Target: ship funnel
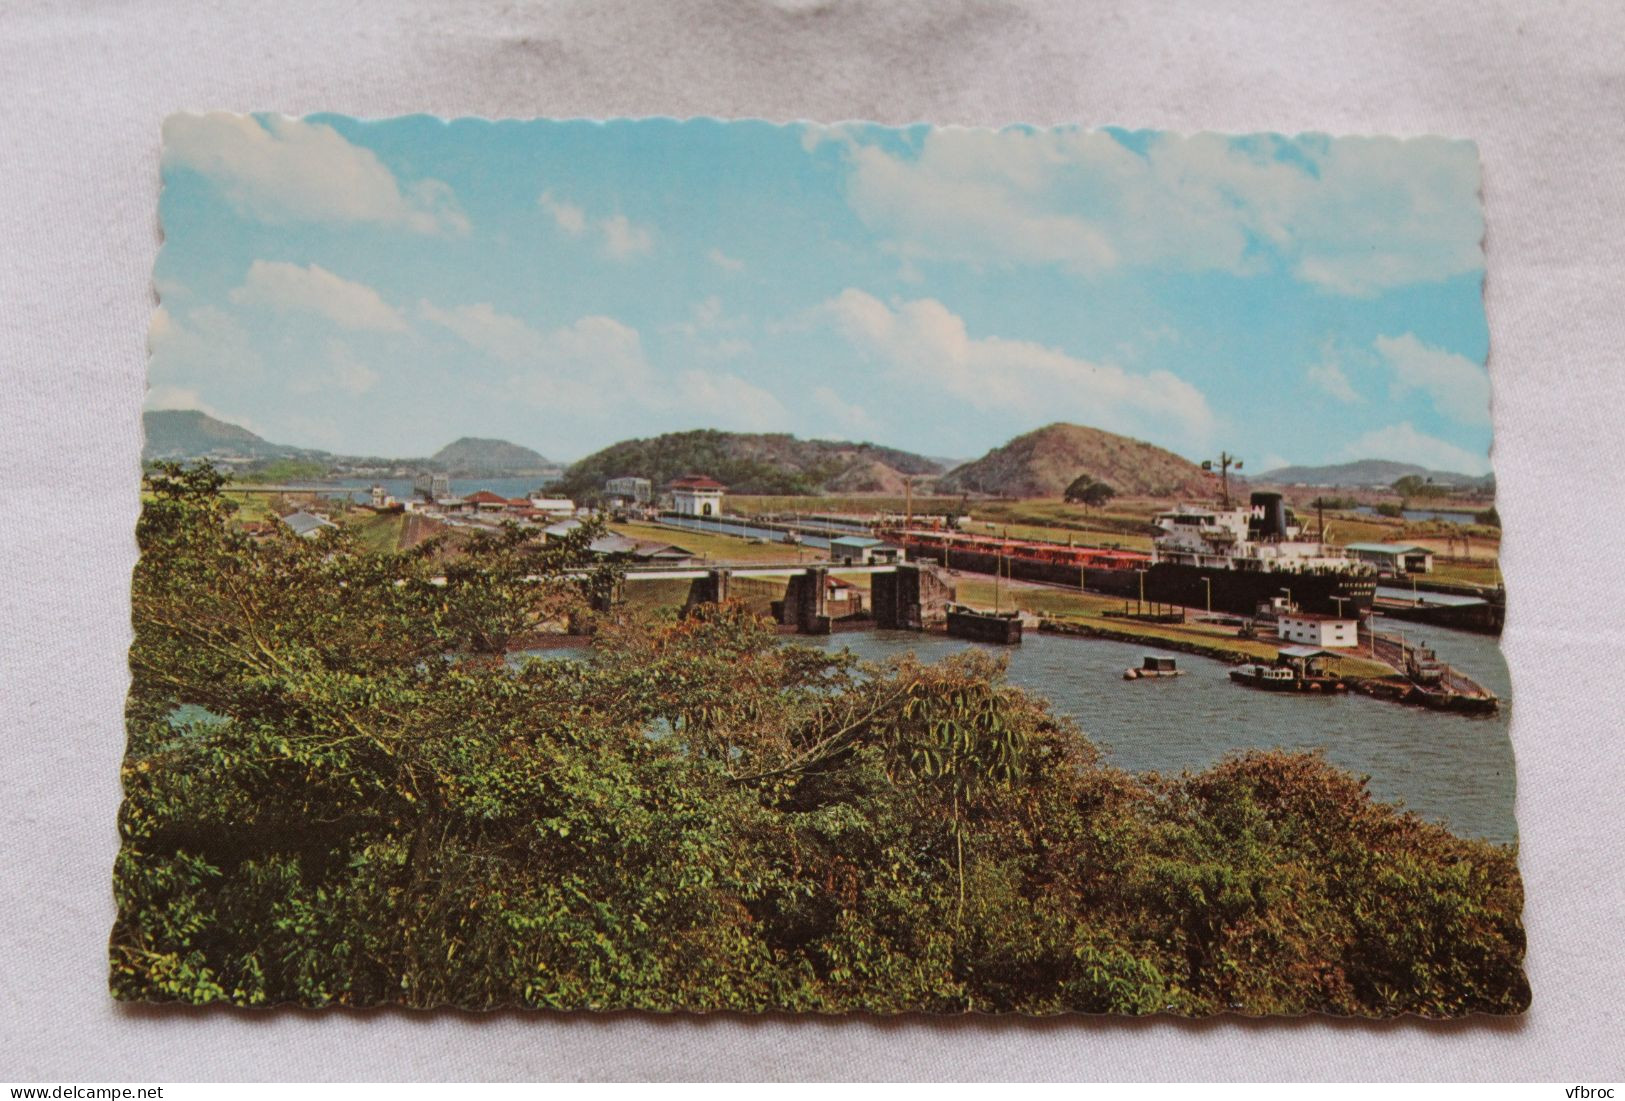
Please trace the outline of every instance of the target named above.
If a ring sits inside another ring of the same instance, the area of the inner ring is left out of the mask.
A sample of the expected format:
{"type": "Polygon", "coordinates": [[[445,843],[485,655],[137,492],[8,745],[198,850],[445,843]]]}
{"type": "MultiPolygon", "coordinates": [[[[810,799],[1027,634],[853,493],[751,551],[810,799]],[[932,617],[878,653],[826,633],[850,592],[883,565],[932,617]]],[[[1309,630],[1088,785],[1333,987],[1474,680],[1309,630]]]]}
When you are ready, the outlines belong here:
{"type": "Polygon", "coordinates": [[[1281,494],[1272,492],[1253,492],[1250,499],[1249,536],[1252,540],[1286,539],[1288,532],[1286,508],[1281,494]]]}

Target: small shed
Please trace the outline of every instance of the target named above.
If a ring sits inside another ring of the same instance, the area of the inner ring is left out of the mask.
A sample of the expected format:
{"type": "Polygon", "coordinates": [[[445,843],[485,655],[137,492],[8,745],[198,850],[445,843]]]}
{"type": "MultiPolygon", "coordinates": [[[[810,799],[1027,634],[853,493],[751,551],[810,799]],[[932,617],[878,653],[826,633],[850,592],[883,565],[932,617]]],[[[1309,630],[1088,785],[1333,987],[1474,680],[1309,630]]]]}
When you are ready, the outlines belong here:
{"type": "Polygon", "coordinates": [[[892,563],[898,561],[898,549],[878,539],[855,535],[848,535],[829,540],[829,557],[832,562],[848,565],[892,563]]]}
{"type": "Polygon", "coordinates": [[[1326,649],[1314,646],[1285,646],[1278,650],[1278,663],[1290,666],[1298,670],[1301,675],[1315,675],[1321,672],[1320,663],[1323,659],[1335,658],[1340,655],[1326,649]]]}
{"type": "Polygon", "coordinates": [[[1344,549],[1359,561],[1370,563],[1382,571],[1397,574],[1432,573],[1434,553],[1428,548],[1417,545],[1360,542],[1348,544],[1344,549]]]}

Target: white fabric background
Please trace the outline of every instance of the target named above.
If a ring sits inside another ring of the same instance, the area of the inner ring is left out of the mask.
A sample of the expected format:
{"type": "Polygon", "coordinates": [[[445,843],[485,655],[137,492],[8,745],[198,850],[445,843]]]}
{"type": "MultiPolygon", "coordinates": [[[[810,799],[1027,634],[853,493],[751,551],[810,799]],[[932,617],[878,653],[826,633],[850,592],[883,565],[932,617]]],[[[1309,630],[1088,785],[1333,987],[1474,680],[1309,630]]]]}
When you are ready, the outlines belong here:
{"type": "Polygon", "coordinates": [[[0,1079],[53,1081],[322,1078],[909,1077],[1620,1079],[1625,1041],[1620,812],[1625,633],[1605,598],[1621,596],[1625,501],[1621,438],[1625,230],[1625,17],[1615,2],[1117,3],[537,3],[24,4],[0,0],[0,480],[0,732],[0,1079]],[[178,109],[512,116],[698,115],[992,124],[1074,122],[1182,129],[1434,133],[1477,138],[1484,162],[1496,448],[1511,608],[1504,644],[1518,691],[1514,723],[1534,1008],[1525,1020],[1431,1025],[1419,1022],[832,1019],[151,1010],[114,1005],[105,984],[133,536],[161,118],[178,109]]]}

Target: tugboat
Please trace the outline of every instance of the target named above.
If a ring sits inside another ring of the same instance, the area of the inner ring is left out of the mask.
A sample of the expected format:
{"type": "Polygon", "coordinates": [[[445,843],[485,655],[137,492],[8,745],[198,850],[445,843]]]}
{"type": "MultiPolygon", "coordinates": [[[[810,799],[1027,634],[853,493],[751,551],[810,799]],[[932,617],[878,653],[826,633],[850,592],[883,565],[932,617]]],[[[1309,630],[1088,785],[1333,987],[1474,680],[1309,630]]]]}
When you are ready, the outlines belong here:
{"type": "Polygon", "coordinates": [[[1369,612],[1376,594],[1376,569],[1349,556],[1342,548],[1307,538],[1278,492],[1253,492],[1248,506],[1222,510],[1185,506],[1157,515],[1151,562],[1145,577],[1146,599],[1245,615],[1253,615],[1259,604],[1283,595],[1304,611],[1359,617],[1369,612]]]}
{"type": "Polygon", "coordinates": [[[1431,687],[1440,685],[1444,681],[1445,668],[1438,662],[1436,652],[1424,644],[1405,648],[1405,672],[1414,684],[1431,687]]]}
{"type": "Polygon", "coordinates": [[[1154,678],[1177,677],[1183,675],[1183,671],[1176,668],[1176,658],[1156,655],[1147,655],[1143,657],[1142,667],[1125,669],[1122,679],[1131,680],[1154,678]]]}
{"type": "Polygon", "coordinates": [[[1248,663],[1230,671],[1229,676],[1233,682],[1267,691],[1318,692],[1329,693],[1347,691],[1347,684],[1342,678],[1326,671],[1320,665],[1321,659],[1337,656],[1333,653],[1312,647],[1295,646],[1282,648],[1274,665],[1261,662],[1248,663]]]}

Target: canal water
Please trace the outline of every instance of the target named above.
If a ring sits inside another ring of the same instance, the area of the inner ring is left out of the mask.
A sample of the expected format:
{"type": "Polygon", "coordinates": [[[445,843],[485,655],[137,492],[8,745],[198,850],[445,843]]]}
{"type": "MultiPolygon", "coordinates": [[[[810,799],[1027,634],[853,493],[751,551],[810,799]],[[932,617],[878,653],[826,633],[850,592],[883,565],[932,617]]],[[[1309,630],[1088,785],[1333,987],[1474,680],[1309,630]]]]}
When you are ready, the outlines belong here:
{"type": "Polygon", "coordinates": [[[1430,712],[1351,693],[1328,696],[1265,693],[1229,682],[1229,666],[1215,660],[1138,645],[1029,631],[1020,646],[998,647],[903,631],[852,632],[809,641],[831,650],[846,648],[861,658],[877,661],[911,651],[926,660],[936,660],[973,646],[1009,657],[1009,681],[1047,699],[1055,712],[1071,717],[1113,764],[1130,771],[1178,772],[1207,768],[1229,752],[1250,749],[1322,750],[1330,763],[1370,778],[1369,791],[1380,800],[1396,802],[1463,835],[1499,842],[1515,842],[1513,756],[1508,730],[1510,687],[1506,667],[1493,638],[1430,627],[1424,636],[1444,660],[1468,673],[1503,699],[1503,711],[1496,716],[1478,717],[1430,712]],[[1139,666],[1147,653],[1175,657],[1185,676],[1124,682],[1123,670],[1139,666]]]}
{"type": "MultiPolygon", "coordinates": [[[[1028,631],[1021,645],[1004,647],[906,631],[864,631],[795,640],[830,650],[848,649],[861,659],[878,662],[909,652],[931,662],[972,647],[1008,658],[1008,680],[1048,700],[1054,712],[1071,717],[1112,764],[1129,771],[1171,774],[1208,768],[1229,753],[1249,749],[1320,750],[1331,764],[1370,778],[1369,789],[1377,800],[1395,802],[1464,836],[1504,843],[1515,842],[1513,753],[1508,732],[1511,680],[1495,639],[1473,633],[1399,624],[1502,699],[1502,711],[1489,717],[1439,713],[1350,693],[1328,696],[1267,693],[1232,684],[1227,663],[1137,644],[1028,631]],[[1148,654],[1172,655],[1185,673],[1181,677],[1124,681],[1121,674],[1148,654]]],[[[570,645],[513,657],[581,658],[587,649],[570,645]]],[[[1378,630],[1395,630],[1378,616],[1378,630]]]]}

